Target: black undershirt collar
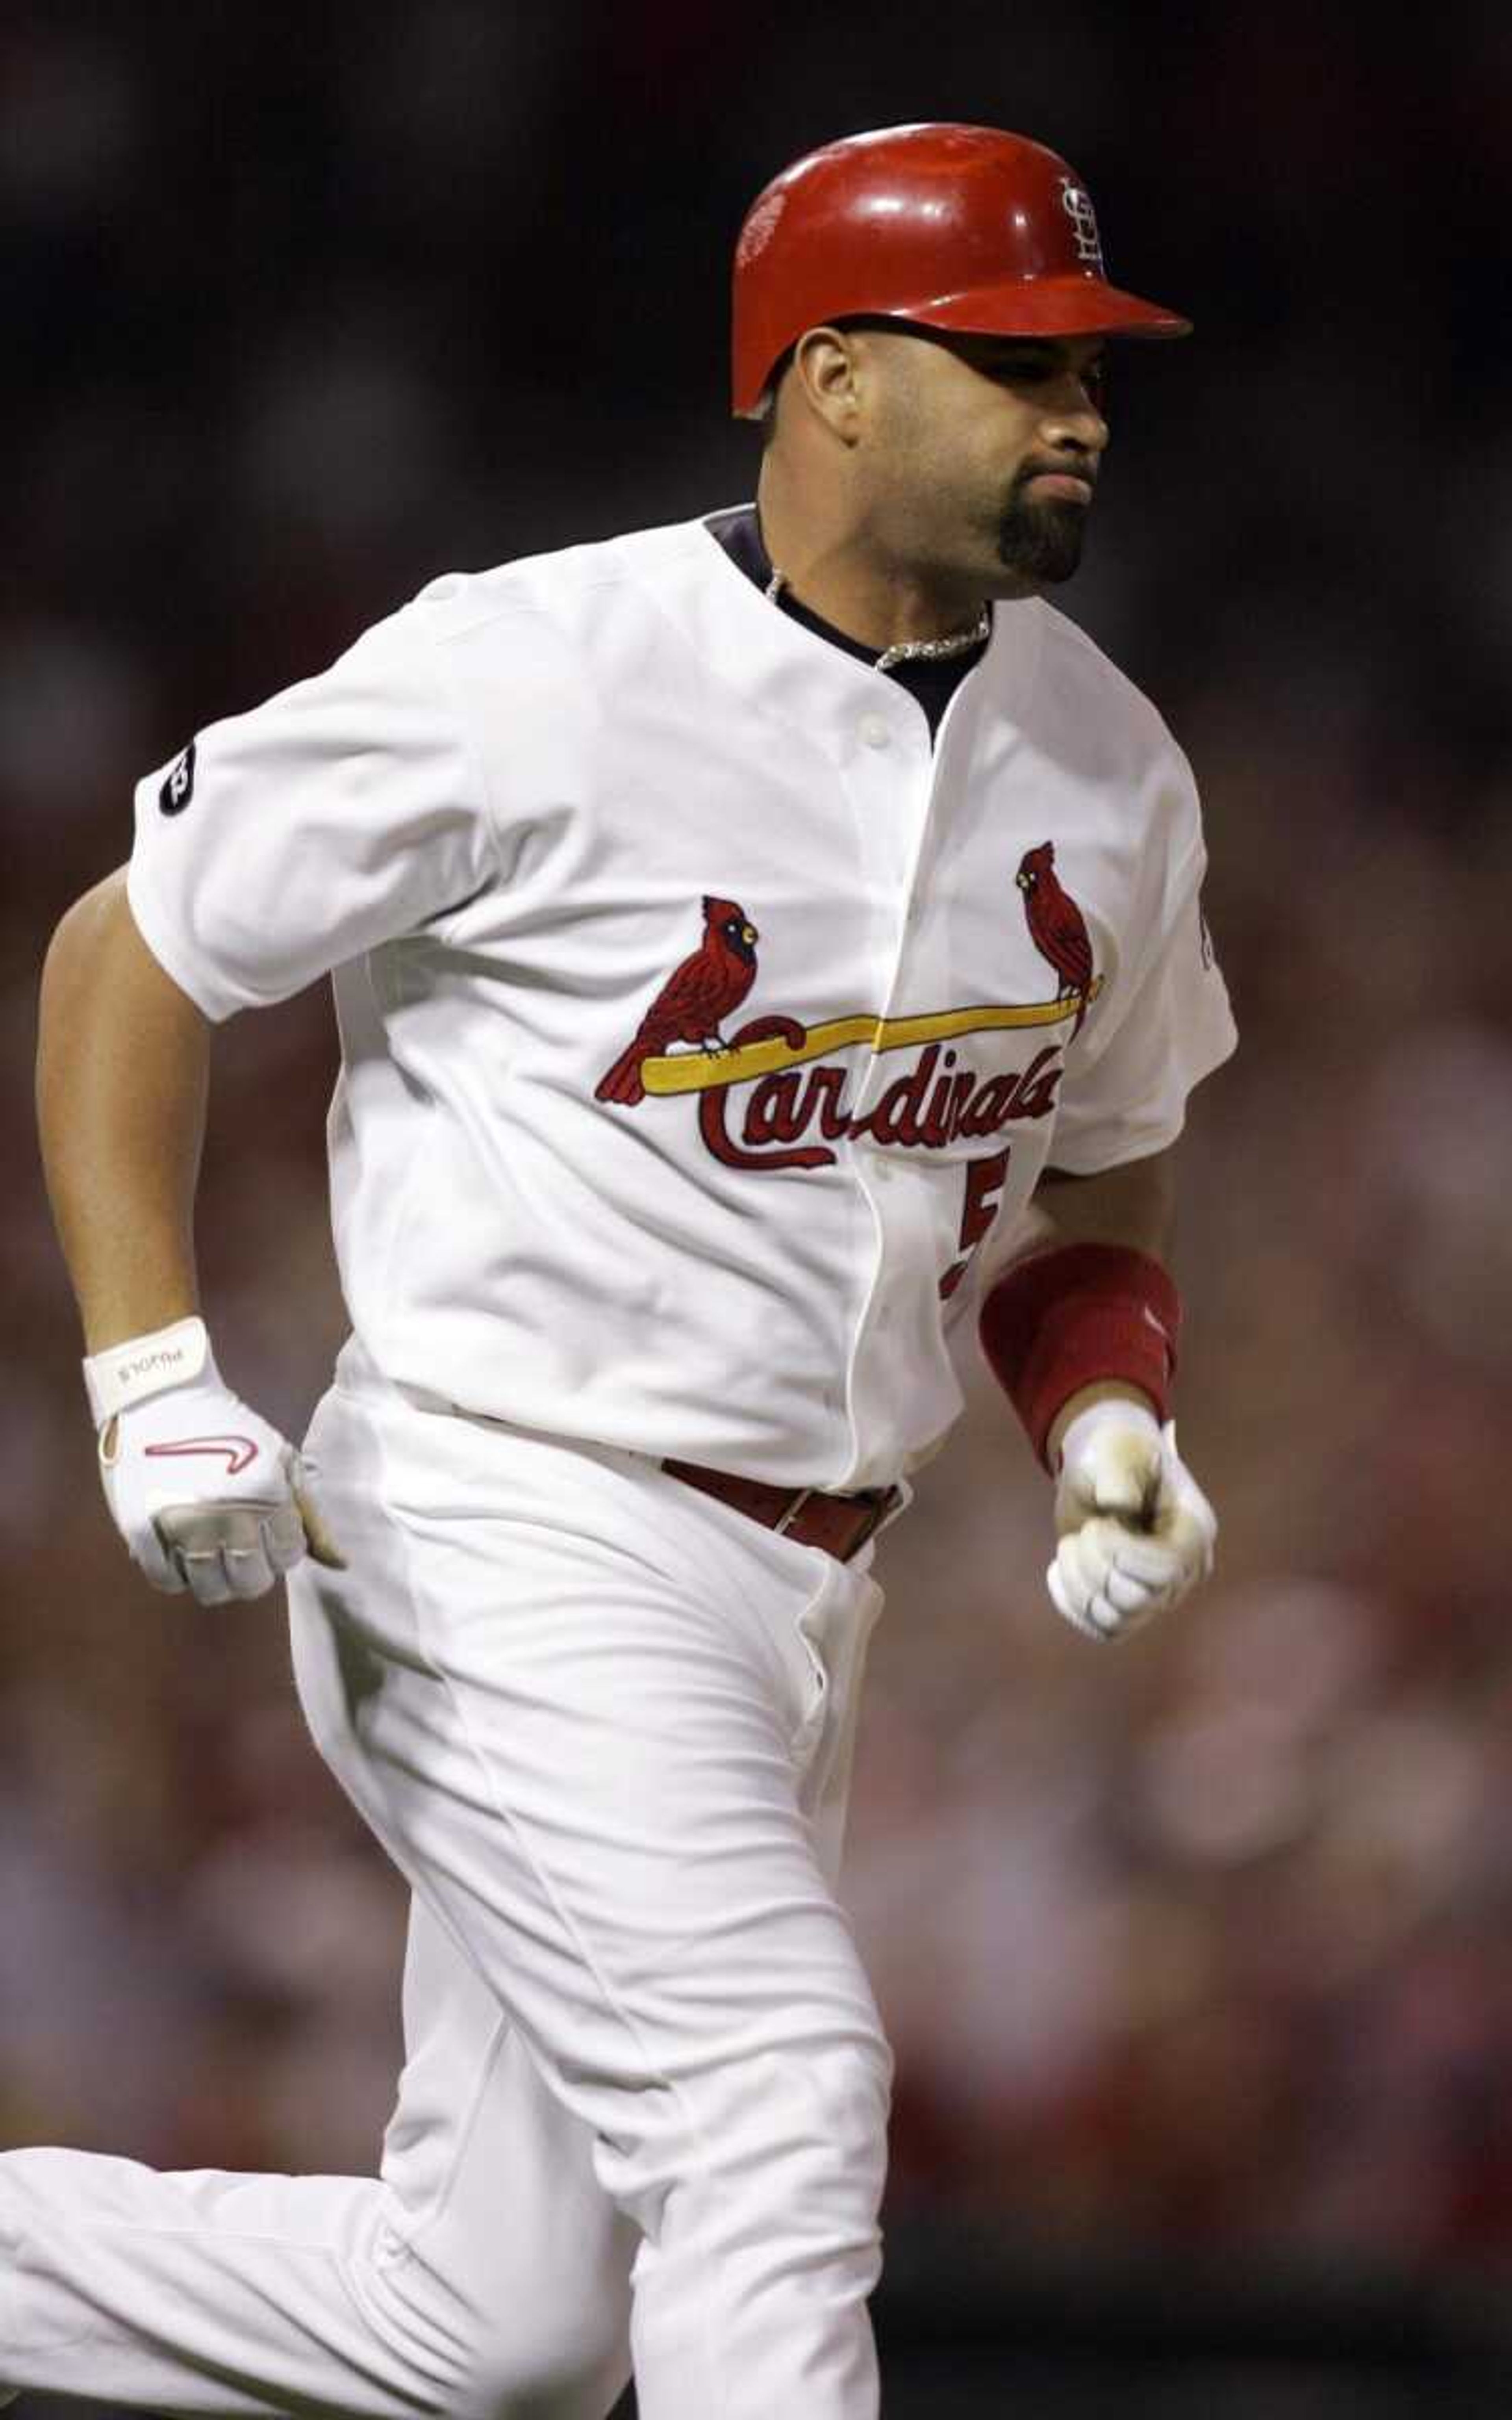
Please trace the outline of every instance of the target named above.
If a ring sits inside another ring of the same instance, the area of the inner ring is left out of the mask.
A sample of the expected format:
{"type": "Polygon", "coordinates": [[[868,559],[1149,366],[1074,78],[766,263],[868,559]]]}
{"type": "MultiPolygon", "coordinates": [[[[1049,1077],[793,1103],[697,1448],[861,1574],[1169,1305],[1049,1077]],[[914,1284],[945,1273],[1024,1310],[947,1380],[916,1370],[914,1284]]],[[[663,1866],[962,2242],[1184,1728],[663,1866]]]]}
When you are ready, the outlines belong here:
{"type": "MultiPolygon", "coordinates": [[[[941,659],[910,659],[887,668],[886,676],[898,682],[916,699],[928,719],[932,738],[936,736],[947,706],[964,678],[980,662],[989,642],[984,640],[960,655],[941,659]]],[[[756,507],[748,505],[709,516],[704,524],[739,568],[764,593],[774,573],[762,535],[756,507]]],[[[821,638],[871,667],[876,665],[880,652],[856,641],[807,607],[784,587],[775,600],[781,611],[821,638]]]]}

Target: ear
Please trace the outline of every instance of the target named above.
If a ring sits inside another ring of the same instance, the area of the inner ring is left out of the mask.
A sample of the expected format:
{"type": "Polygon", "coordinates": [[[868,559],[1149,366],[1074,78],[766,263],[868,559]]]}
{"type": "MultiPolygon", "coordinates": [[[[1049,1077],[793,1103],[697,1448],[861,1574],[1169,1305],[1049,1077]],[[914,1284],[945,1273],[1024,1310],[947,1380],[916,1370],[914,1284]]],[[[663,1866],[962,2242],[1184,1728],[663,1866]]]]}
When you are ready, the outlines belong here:
{"type": "Polygon", "coordinates": [[[794,349],[791,381],[812,411],[847,443],[854,442],[860,407],[864,373],[858,332],[831,326],[822,326],[804,333],[794,349]]]}

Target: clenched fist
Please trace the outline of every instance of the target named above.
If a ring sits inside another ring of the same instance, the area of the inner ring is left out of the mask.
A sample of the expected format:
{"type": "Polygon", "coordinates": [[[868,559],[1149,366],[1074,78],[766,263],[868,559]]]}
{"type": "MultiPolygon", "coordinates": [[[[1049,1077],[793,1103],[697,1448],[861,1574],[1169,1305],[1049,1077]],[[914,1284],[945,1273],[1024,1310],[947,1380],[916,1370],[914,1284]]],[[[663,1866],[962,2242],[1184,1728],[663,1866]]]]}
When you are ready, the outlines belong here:
{"type": "Polygon", "coordinates": [[[86,1358],[84,1373],[99,1433],[99,1458],[107,1504],[132,1557],[153,1586],[169,1592],[191,1591],[202,1605],[258,1597],[308,1552],[317,1561],[340,1568],[341,1559],[310,1497],[306,1472],[295,1449],[221,1381],[202,1321],[190,1319],[86,1358]]]}
{"type": "Polygon", "coordinates": [[[1057,1610],[1087,1637],[1108,1640],[1126,1636],[1178,1602],[1211,1571],[1217,1523],[1212,1508],[1178,1455],[1174,1421],[1162,1428],[1151,1411],[1123,1399],[1094,1403],[1072,1421],[1065,1432],[1054,1506],[1059,1546],[1047,1573],[1047,1587],[1057,1610]]]}

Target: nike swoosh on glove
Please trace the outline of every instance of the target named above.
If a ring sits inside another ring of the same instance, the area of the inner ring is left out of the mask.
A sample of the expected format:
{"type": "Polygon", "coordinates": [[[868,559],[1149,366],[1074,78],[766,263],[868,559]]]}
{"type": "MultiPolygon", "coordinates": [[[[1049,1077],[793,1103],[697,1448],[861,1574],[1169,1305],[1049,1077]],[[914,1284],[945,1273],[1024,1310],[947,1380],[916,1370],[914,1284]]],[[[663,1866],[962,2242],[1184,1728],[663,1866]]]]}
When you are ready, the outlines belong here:
{"type": "Polygon", "coordinates": [[[1065,1431],[1054,1513],[1060,1544],[1045,1575],[1056,1608],[1088,1637],[1107,1640],[1126,1637],[1175,1605],[1211,1572],[1218,1524],[1212,1507],[1178,1455],[1174,1420],[1161,1427],[1151,1411],[1125,1400],[1103,1400],[1079,1414],[1065,1431]]]}
{"type": "Polygon", "coordinates": [[[291,1443],[224,1385],[202,1322],[193,1318],[88,1357],[83,1368],[98,1428],[100,1473],[109,1510],[132,1557],[153,1586],[167,1592],[189,1592],[206,1606],[261,1596],[308,1552],[317,1561],[340,1569],[342,1559],[311,1498],[308,1471],[291,1443]]]}

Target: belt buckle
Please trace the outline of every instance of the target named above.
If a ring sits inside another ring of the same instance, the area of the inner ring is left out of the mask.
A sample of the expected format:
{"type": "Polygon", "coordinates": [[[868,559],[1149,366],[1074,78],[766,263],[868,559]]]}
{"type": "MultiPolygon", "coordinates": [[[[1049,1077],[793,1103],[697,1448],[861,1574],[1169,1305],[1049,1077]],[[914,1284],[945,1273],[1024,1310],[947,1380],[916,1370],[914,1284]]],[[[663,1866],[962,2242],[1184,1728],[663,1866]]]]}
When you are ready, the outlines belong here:
{"type": "Polygon", "coordinates": [[[774,1535],[785,1535],[799,1517],[815,1496],[822,1492],[812,1487],[798,1490],[773,1527],[774,1535]]]}
{"type": "Polygon", "coordinates": [[[898,1491],[894,1485],[856,1492],[845,1499],[826,1499],[825,1491],[811,1487],[799,1490],[773,1527],[775,1535],[787,1534],[812,1500],[841,1500],[863,1506],[865,1515],[862,1526],[840,1560],[847,1564],[872,1538],[897,1500],[898,1491]]]}

